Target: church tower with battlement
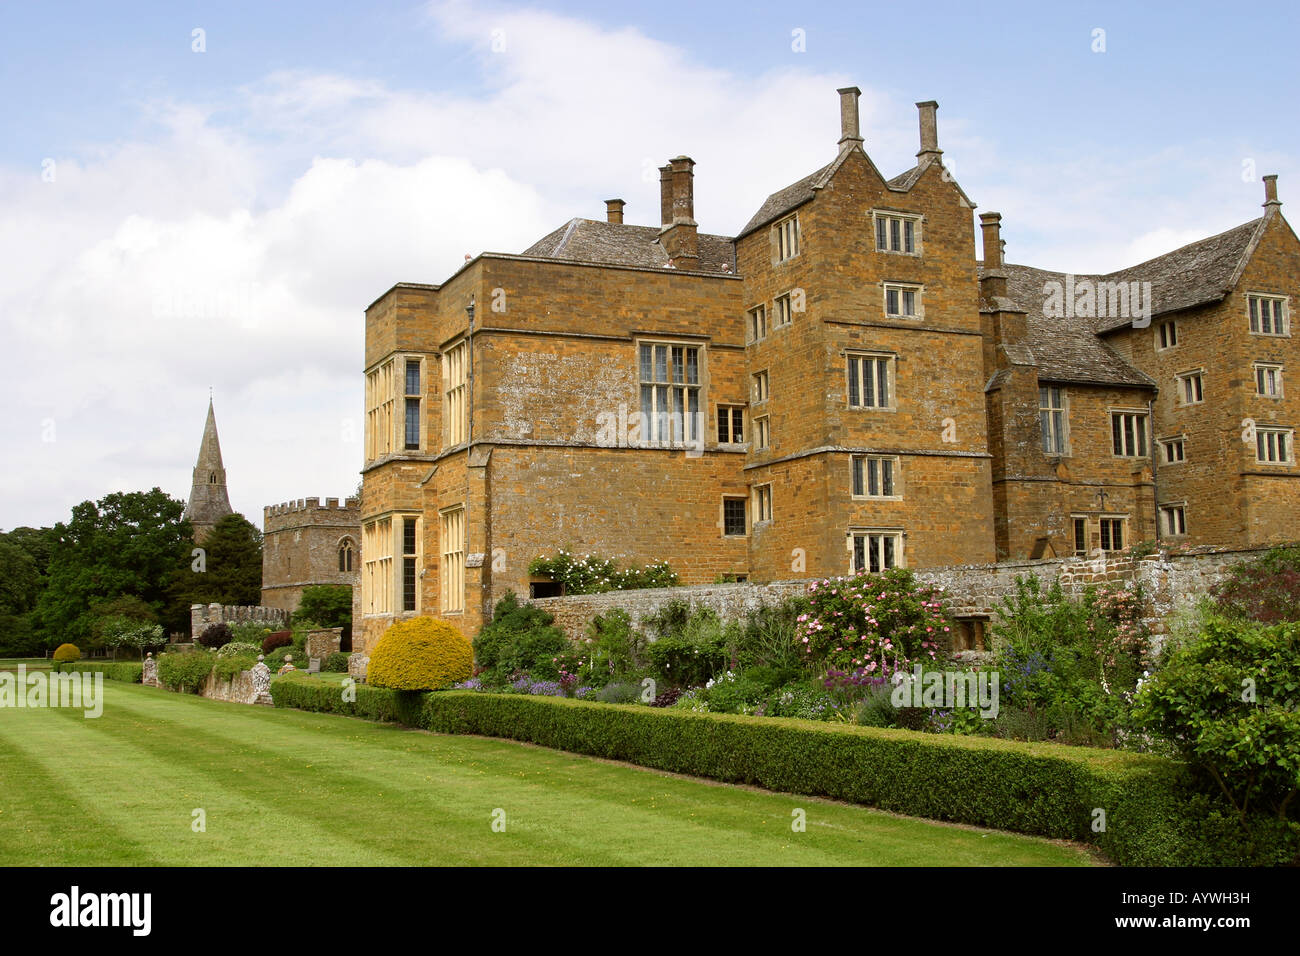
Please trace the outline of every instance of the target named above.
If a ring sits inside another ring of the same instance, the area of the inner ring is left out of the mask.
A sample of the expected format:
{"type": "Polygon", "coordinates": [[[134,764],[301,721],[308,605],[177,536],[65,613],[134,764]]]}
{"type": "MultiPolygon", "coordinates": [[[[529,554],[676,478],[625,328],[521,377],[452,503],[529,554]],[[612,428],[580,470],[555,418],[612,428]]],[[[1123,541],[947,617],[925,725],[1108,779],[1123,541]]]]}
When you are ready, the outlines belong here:
{"type": "Polygon", "coordinates": [[[234,512],[229,501],[226,480],[226,472],[223,466],[213,406],[210,399],[201,445],[193,474],[192,487],[184,514],[192,523],[196,543],[200,543],[220,519],[234,512]]]}

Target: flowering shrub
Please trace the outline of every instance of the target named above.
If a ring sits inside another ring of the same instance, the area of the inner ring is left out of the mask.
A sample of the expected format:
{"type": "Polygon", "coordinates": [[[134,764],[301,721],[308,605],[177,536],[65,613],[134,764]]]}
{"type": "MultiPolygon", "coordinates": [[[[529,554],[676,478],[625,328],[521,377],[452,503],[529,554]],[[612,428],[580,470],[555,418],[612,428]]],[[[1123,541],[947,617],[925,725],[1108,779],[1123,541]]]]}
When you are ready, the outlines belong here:
{"type": "Polygon", "coordinates": [[[1150,632],[1142,617],[1143,596],[1139,586],[1129,587],[1120,586],[1114,587],[1101,586],[1089,593],[1085,602],[1089,615],[1087,629],[1103,670],[1103,678],[1124,671],[1148,669],[1151,665],[1150,632]]]}
{"type": "Polygon", "coordinates": [[[233,656],[251,656],[255,659],[261,652],[259,645],[255,643],[250,643],[233,641],[218,648],[217,655],[220,659],[233,656]]]}
{"type": "Polygon", "coordinates": [[[1260,557],[1234,566],[1225,580],[1213,588],[1211,593],[1219,609],[1230,616],[1247,618],[1266,623],[1300,620],[1300,546],[1273,548],[1260,557]]]}
{"type": "Polygon", "coordinates": [[[666,561],[656,561],[641,567],[618,568],[616,560],[587,554],[580,557],[562,549],[552,557],[538,556],[529,565],[529,574],[548,577],[553,581],[563,585],[565,594],[587,594],[629,589],[673,587],[679,583],[678,576],[666,561]]]}
{"type": "Polygon", "coordinates": [[[910,570],[894,568],[877,575],[861,572],[849,577],[813,581],[809,588],[810,611],[799,616],[797,636],[807,658],[815,664],[847,672],[862,670],[870,676],[889,677],[898,670],[909,671],[915,662],[939,661],[946,656],[953,622],[942,601],[943,588],[919,584],[910,570]]]}
{"type": "Polygon", "coordinates": [[[767,716],[796,718],[810,720],[825,720],[840,719],[843,711],[829,693],[804,684],[794,684],[780,689],[773,695],[763,713],[767,716]]]}

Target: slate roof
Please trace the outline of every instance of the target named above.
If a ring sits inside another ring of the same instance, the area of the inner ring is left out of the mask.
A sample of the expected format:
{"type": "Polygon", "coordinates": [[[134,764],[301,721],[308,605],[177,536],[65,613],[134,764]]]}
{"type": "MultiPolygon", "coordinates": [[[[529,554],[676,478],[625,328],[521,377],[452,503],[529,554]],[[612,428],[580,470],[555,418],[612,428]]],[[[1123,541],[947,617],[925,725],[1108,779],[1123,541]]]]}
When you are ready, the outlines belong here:
{"type": "MultiPolygon", "coordinates": [[[[524,251],[521,255],[648,268],[669,268],[669,258],[659,240],[659,227],[610,223],[603,221],[575,218],[547,235],[524,251]]],[[[734,241],[729,237],[700,233],[698,239],[700,260],[698,271],[735,274],[734,241]]]]}
{"type": "MultiPolygon", "coordinates": [[[[1218,301],[1224,297],[1236,279],[1241,265],[1256,241],[1265,219],[1261,217],[1205,239],[1194,242],[1161,256],[1105,276],[1091,277],[1102,281],[1151,282],[1152,314],[1157,315],[1218,301]]],[[[1096,321],[1097,331],[1102,334],[1129,325],[1128,319],[1103,318],[1096,321]]]]}
{"type": "MultiPolygon", "coordinates": [[[[1042,288],[1048,280],[1064,283],[1066,274],[1006,263],[1002,269],[1007,278],[1008,299],[1026,313],[1029,357],[1037,369],[1041,381],[1155,388],[1154,380],[1127,363],[1114,349],[1097,335],[1091,318],[1069,317],[1049,317],[1044,315],[1045,295],[1042,288]]],[[[985,272],[980,262],[980,276],[985,272]]]]}
{"type": "Polygon", "coordinates": [[[819,180],[827,174],[836,163],[832,162],[788,186],[768,196],[759,209],[736,237],[739,238],[775,220],[812,199],[819,180]]]}

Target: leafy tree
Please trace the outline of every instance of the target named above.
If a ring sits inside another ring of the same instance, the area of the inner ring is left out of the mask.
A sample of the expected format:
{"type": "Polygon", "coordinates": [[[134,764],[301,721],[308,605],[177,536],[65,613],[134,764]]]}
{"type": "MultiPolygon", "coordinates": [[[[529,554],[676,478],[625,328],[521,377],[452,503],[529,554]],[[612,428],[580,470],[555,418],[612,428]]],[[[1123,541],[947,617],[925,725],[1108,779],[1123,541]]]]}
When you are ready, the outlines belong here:
{"type": "MultiPolygon", "coordinates": [[[[70,521],[57,523],[51,532],[47,587],[41,592],[36,609],[47,643],[70,641],[89,646],[94,639],[95,607],[101,602],[131,594],[160,614],[167,606],[167,581],[179,568],[189,566],[193,529],[183,516],[184,504],[156,488],[146,492],[113,493],[96,502],[86,501],[73,507],[70,521]]],[[[165,620],[164,624],[177,629],[178,624],[165,620]]]]}
{"type": "Polygon", "coordinates": [[[43,583],[37,562],[29,551],[11,534],[0,534],[0,656],[27,656],[35,653],[41,646],[34,625],[33,614],[43,583]]]}
{"type": "Polygon", "coordinates": [[[346,632],[350,630],[352,619],[352,588],[346,585],[318,585],[304,588],[303,595],[293,618],[295,624],[310,622],[322,628],[342,627],[346,632]]]}
{"type": "Polygon", "coordinates": [[[182,605],[187,618],[190,604],[257,605],[261,604],[262,560],[262,535],[258,528],[240,514],[232,514],[224,517],[215,524],[201,545],[204,555],[201,563],[188,561],[173,577],[171,592],[178,611],[182,605]]]}

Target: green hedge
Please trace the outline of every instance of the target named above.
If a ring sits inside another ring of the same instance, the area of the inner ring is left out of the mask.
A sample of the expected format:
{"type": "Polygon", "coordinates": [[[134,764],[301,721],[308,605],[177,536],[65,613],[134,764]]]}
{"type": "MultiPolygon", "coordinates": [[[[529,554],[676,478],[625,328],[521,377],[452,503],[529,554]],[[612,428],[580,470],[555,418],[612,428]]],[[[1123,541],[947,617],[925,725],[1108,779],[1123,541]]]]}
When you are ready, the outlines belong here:
{"type": "Polygon", "coordinates": [[[77,672],[96,673],[102,673],[106,679],[137,683],[141,683],[143,671],[143,664],[139,662],[82,662],[66,662],[53,665],[53,669],[65,673],[77,672]]]}
{"type": "Polygon", "coordinates": [[[344,702],[340,686],[313,684],[311,677],[289,676],[272,682],[275,705],[392,721],[437,732],[498,737],[700,777],[846,801],[911,815],[1055,838],[1092,842],[1123,865],[1225,865],[1267,861],[1244,859],[1240,835],[1217,801],[1194,792],[1182,765],[1152,756],[1068,746],[915,732],[786,719],[701,713],[627,705],[607,705],[556,698],[452,691],[402,694],[357,684],[356,703],[344,702]],[[1105,810],[1105,830],[1094,833],[1095,809],[1105,810]]]}

